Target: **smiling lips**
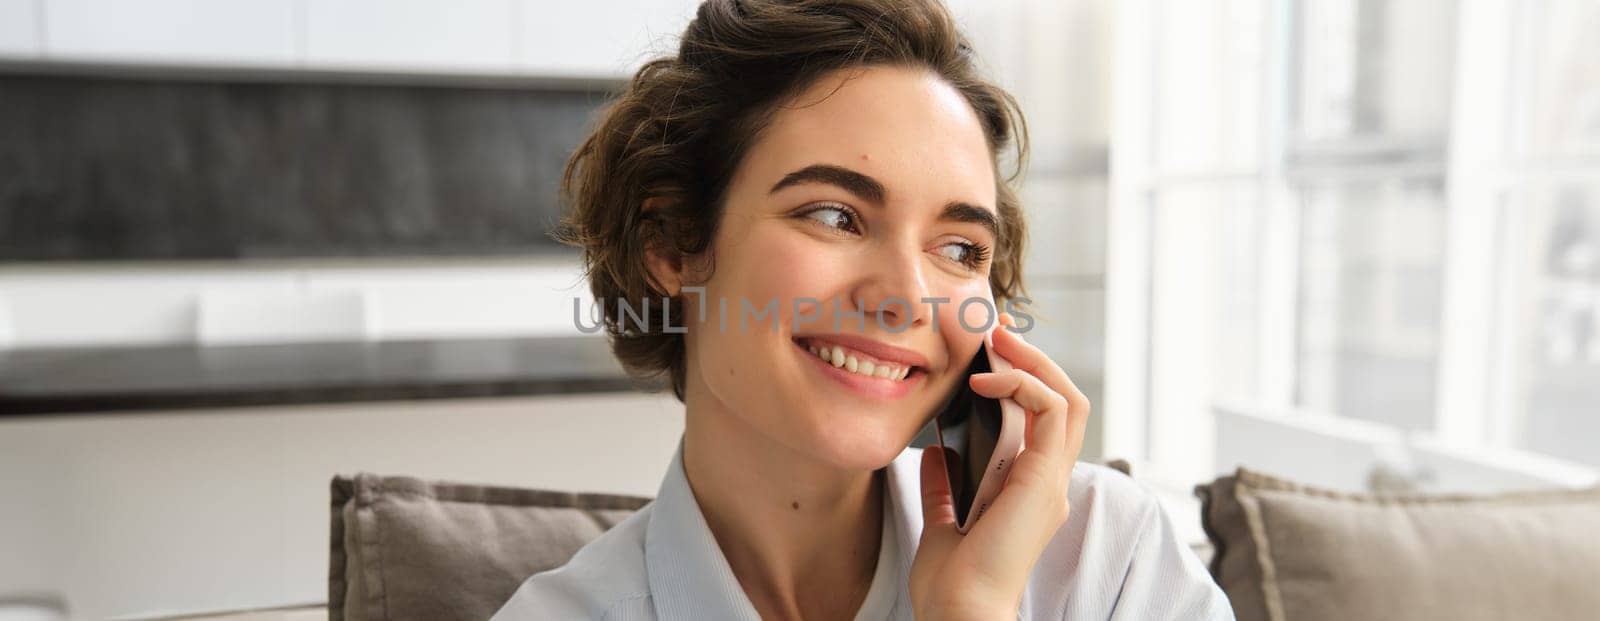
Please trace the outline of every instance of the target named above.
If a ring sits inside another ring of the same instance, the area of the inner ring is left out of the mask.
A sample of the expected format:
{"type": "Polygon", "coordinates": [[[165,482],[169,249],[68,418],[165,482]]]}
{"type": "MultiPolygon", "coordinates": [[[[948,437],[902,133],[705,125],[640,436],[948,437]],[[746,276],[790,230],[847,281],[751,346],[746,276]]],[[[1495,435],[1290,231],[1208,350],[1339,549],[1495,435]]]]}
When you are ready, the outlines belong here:
{"type": "Polygon", "coordinates": [[[917,366],[901,361],[887,360],[881,357],[870,355],[858,349],[820,338],[799,338],[799,344],[831,366],[856,375],[899,382],[905,380],[917,366]]]}
{"type": "Polygon", "coordinates": [[[840,346],[810,345],[809,350],[834,366],[861,375],[898,381],[903,380],[910,371],[910,367],[866,359],[864,355],[840,346]]]}

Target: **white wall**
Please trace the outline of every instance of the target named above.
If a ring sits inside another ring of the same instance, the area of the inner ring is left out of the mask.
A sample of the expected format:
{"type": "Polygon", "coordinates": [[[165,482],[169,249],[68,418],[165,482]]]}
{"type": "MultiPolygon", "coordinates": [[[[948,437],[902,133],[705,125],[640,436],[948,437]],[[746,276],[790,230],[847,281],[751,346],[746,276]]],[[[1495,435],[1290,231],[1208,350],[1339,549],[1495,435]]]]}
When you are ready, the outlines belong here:
{"type": "Polygon", "coordinates": [[[240,262],[188,262],[85,264],[16,264],[0,267],[0,347],[23,348],[134,344],[219,343],[511,336],[578,335],[572,316],[572,298],[583,298],[583,311],[588,312],[588,290],[576,259],[482,259],[295,260],[240,262]]]}
{"type": "Polygon", "coordinates": [[[585,2],[538,0],[199,0],[0,0],[0,58],[99,63],[515,75],[618,77],[626,75],[642,61],[641,52],[682,29],[696,4],[688,0],[609,0],[585,2]]]}
{"type": "Polygon", "coordinates": [[[261,607],[326,601],[330,478],[362,471],[429,479],[572,491],[592,491],[654,496],[683,426],[682,407],[668,395],[619,394],[540,398],[487,399],[76,416],[0,421],[0,584],[0,595],[60,594],[76,619],[261,607]]]}

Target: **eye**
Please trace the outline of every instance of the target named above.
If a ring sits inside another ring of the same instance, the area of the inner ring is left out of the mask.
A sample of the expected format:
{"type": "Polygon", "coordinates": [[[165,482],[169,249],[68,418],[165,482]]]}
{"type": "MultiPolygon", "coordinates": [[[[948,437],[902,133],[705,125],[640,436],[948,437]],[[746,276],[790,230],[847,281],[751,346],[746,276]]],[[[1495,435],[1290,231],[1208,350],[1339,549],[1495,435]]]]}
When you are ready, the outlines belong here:
{"type": "Polygon", "coordinates": [[[940,255],[957,262],[972,270],[976,271],[983,266],[989,257],[989,249],[985,246],[971,242],[953,242],[942,246],[937,250],[940,255]]]}
{"type": "Polygon", "coordinates": [[[842,205],[829,203],[820,205],[801,214],[805,217],[837,231],[860,234],[859,228],[855,214],[848,208],[842,205]]]}

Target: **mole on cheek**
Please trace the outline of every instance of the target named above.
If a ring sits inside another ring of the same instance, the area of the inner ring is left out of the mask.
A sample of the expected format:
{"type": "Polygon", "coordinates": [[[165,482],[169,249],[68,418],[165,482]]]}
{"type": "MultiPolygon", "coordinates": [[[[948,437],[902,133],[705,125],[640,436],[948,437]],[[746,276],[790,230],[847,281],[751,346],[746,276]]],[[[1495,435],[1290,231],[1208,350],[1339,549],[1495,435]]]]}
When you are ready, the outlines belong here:
{"type": "Polygon", "coordinates": [[[792,508],[796,510],[798,510],[800,506],[798,502],[796,502],[798,501],[792,502],[792,508]]]}

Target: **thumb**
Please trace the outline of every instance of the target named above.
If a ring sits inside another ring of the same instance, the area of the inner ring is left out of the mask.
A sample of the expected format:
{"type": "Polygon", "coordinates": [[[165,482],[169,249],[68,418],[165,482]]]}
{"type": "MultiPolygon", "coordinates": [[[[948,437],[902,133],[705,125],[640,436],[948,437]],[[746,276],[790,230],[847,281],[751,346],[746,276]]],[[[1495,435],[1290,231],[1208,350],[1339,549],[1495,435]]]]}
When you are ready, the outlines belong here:
{"type": "Polygon", "coordinates": [[[956,525],[954,508],[946,473],[944,449],[938,444],[923,448],[920,468],[923,526],[912,563],[907,585],[918,617],[926,616],[921,612],[933,604],[924,604],[936,595],[941,576],[961,538],[956,525]]]}
{"type": "Polygon", "coordinates": [[[925,547],[931,543],[937,544],[936,539],[959,535],[956,529],[956,519],[946,466],[946,452],[942,447],[935,445],[924,448],[921,463],[921,490],[923,517],[923,530],[920,544],[925,547]]]}

